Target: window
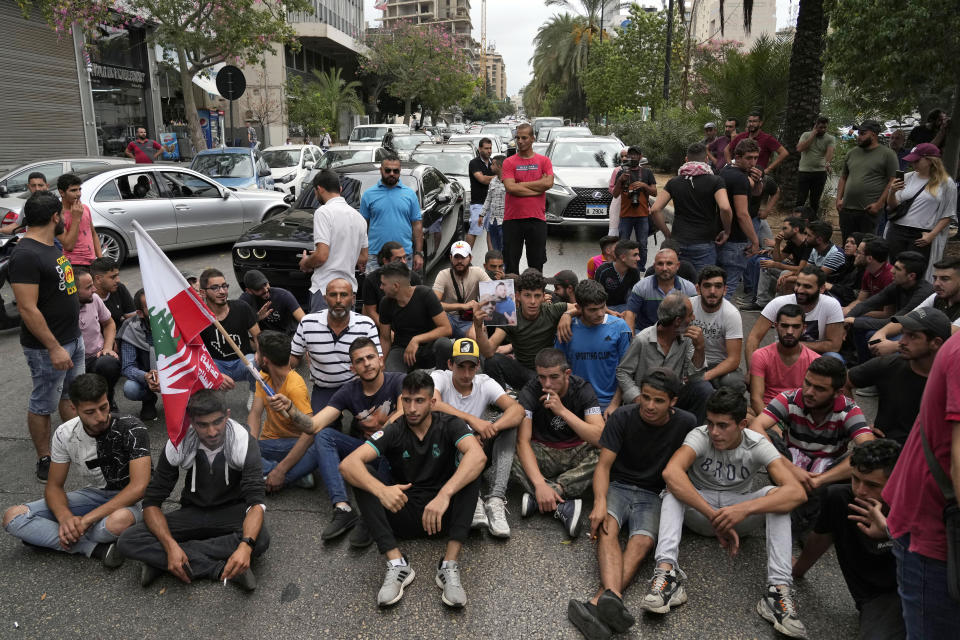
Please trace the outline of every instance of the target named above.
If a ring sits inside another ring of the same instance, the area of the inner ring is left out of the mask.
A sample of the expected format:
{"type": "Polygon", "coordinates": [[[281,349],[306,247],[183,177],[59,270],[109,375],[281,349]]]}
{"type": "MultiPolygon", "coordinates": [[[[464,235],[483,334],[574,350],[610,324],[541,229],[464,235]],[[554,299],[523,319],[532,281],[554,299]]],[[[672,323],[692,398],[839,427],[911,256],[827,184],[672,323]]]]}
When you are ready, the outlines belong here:
{"type": "Polygon", "coordinates": [[[212,183],[194,175],[182,172],[165,171],[161,174],[163,184],[168,196],[172,198],[220,198],[222,194],[219,188],[212,183]]]}
{"type": "Polygon", "coordinates": [[[441,182],[436,172],[428,170],[424,172],[422,180],[423,184],[423,191],[424,195],[430,194],[435,191],[441,189],[441,182]]]}
{"type": "Polygon", "coordinates": [[[106,167],[107,163],[105,162],[89,161],[84,162],[72,162],[71,167],[74,172],[97,168],[106,167]]]}
{"type": "Polygon", "coordinates": [[[95,202],[109,202],[120,201],[122,198],[117,186],[116,181],[111,181],[104,185],[103,185],[96,195],[94,199],[95,202]]]}
{"type": "Polygon", "coordinates": [[[63,174],[63,165],[59,162],[45,164],[32,166],[12,175],[3,182],[10,194],[24,192],[28,190],[28,176],[35,171],[43,173],[51,189],[56,189],[56,180],[63,174]]]}
{"type": "MultiPolygon", "coordinates": [[[[123,175],[116,178],[116,188],[121,200],[150,199],[159,198],[160,196],[152,171],[143,173],[135,173],[123,175]]],[[[108,198],[114,193],[105,185],[97,195],[97,200],[100,200],[102,194],[104,198],[108,198]]]]}

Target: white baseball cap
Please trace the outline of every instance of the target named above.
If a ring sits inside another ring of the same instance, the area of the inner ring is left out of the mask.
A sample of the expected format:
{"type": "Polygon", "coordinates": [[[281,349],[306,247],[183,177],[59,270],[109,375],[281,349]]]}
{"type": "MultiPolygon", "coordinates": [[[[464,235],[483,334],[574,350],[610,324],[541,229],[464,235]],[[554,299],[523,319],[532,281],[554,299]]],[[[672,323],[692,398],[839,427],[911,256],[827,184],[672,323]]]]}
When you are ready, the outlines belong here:
{"type": "Polygon", "coordinates": [[[451,247],[451,256],[455,256],[468,257],[472,255],[472,251],[470,246],[467,242],[463,241],[456,241],[451,247]]]}

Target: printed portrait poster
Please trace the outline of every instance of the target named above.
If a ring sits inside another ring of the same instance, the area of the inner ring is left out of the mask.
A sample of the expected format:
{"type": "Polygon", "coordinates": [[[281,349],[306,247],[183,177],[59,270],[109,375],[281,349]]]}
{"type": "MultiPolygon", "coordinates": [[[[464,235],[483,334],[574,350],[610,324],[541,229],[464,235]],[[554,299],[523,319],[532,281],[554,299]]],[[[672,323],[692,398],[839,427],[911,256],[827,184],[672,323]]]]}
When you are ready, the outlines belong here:
{"type": "Polygon", "coordinates": [[[479,301],[481,308],[486,314],[485,326],[517,326],[517,312],[513,280],[492,280],[479,282],[479,301]]]}

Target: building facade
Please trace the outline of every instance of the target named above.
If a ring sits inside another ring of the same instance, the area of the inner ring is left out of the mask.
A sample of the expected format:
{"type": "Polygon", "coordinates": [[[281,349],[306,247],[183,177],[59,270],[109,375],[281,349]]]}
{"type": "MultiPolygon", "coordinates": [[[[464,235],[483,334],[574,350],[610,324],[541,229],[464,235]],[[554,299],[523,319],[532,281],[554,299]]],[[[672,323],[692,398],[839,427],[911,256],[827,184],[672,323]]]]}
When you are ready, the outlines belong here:
{"type": "Polygon", "coordinates": [[[691,27],[695,42],[699,44],[712,40],[733,40],[741,43],[744,49],[749,49],[762,34],[775,38],[777,30],[777,0],[754,0],[751,29],[748,33],[744,28],[743,13],[743,2],[728,1],[724,2],[723,33],[721,33],[720,0],[692,0],[690,11],[691,27]]]}
{"type": "Polygon", "coordinates": [[[505,100],[507,96],[505,65],[502,55],[496,52],[495,47],[491,45],[488,48],[485,55],[486,77],[487,85],[492,91],[497,100],[505,100]]]}
{"type": "Polygon", "coordinates": [[[383,6],[381,20],[382,26],[388,28],[400,21],[408,20],[420,24],[436,24],[453,34],[458,43],[469,53],[473,47],[470,0],[386,0],[379,6],[383,6]]]}

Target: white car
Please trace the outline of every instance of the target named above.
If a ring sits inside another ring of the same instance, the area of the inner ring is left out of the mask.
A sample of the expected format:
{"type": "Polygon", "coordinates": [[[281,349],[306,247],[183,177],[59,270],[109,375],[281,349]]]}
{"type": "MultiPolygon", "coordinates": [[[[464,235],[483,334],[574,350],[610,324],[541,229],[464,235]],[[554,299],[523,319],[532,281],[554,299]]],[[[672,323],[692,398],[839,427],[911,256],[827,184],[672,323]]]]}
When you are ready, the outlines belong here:
{"type": "Polygon", "coordinates": [[[348,140],[348,146],[353,147],[377,147],[381,146],[382,141],[389,129],[395,134],[407,134],[411,132],[410,126],[402,124],[371,124],[369,125],[361,125],[354,127],[348,140]]]}
{"type": "Polygon", "coordinates": [[[479,143],[481,139],[486,138],[491,139],[492,151],[492,155],[505,154],[505,148],[499,136],[493,135],[471,134],[454,134],[449,138],[448,143],[465,142],[471,143],[475,152],[478,152],[479,143]]]}
{"type": "Polygon", "coordinates": [[[546,223],[553,225],[581,225],[606,227],[609,223],[608,208],[612,198],[608,188],[612,173],[619,165],[619,155],[624,146],[622,142],[613,137],[593,136],[592,137],[558,138],[551,142],[545,155],[551,160],[555,174],[554,186],[546,192],[547,200],[546,223]]]}
{"type": "Polygon", "coordinates": [[[316,165],[323,155],[323,151],[316,145],[292,145],[272,146],[265,149],[261,152],[263,157],[270,169],[275,182],[275,189],[284,193],[296,196],[298,193],[297,188],[305,179],[307,175],[316,165]]]}
{"type": "Polygon", "coordinates": [[[57,180],[62,174],[98,168],[107,168],[108,166],[133,164],[133,160],[128,158],[110,157],[86,157],[84,158],[56,159],[37,161],[17,167],[7,172],[0,172],[0,197],[15,195],[28,191],[27,186],[28,178],[30,173],[37,172],[43,173],[50,189],[55,191],[57,180]]]}

